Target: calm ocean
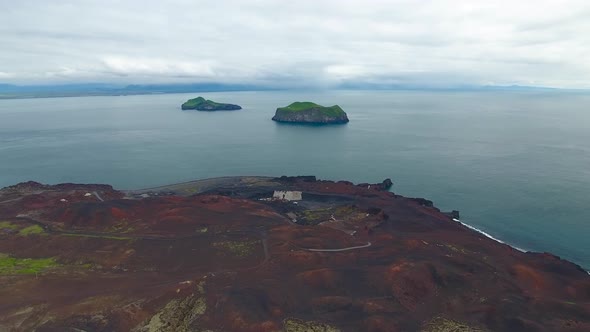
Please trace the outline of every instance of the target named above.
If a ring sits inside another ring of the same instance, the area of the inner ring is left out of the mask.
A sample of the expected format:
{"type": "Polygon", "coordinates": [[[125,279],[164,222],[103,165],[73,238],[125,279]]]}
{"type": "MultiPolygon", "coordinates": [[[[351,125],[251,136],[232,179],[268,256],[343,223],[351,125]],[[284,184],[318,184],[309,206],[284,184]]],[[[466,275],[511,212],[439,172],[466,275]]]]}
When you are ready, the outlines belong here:
{"type": "Polygon", "coordinates": [[[199,94],[182,94],[7,100],[0,100],[0,187],[31,180],[54,184],[61,182],[108,183],[119,189],[142,188],[202,178],[232,175],[313,175],[326,179],[375,182],[391,176],[394,182],[393,191],[406,196],[427,197],[443,210],[459,209],[463,221],[517,247],[527,250],[550,251],[590,269],[590,94],[557,92],[460,92],[369,91],[292,92],[242,92],[202,93],[206,98],[243,105],[244,110],[233,112],[182,112],[180,103],[199,94]],[[276,108],[296,100],[308,100],[327,105],[339,104],[348,114],[351,122],[347,125],[328,127],[281,125],[270,120],[276,108]]]}

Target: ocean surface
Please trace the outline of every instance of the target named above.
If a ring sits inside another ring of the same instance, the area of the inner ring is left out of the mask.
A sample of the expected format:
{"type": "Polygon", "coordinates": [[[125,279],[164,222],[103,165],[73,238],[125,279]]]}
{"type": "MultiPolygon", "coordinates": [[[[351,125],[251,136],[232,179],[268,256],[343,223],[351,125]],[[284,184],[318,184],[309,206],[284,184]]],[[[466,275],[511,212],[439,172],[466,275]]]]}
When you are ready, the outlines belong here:
{"type": "Polygon", "coordinates": [[[62,182],[107,183],[119,189],[137,189],[203,178],[234,175],[315,175],[323,179],[377,182],[389,177],[394,181],[393,191],[404,196],[427,197],[443,210],[461,210],[461,221],[523,250],[550,251],[590,269],[590,94],[563,92],[508,92],[338,91],[319,92],[291,91],[287,92],[239,92],[0,100],[0,187],[30,180],[53,184],[62,182]],[[339,104],[348,114],[351,122],[346,125],[322,127],[278,124],[270,120],[276,108],[297,100],[308,100],[327,105],[339,104]],[[189,112],[180,110],[180,103],[199,94],[217,101],[241,104],[244,110],[232,112],[189,112]]]}

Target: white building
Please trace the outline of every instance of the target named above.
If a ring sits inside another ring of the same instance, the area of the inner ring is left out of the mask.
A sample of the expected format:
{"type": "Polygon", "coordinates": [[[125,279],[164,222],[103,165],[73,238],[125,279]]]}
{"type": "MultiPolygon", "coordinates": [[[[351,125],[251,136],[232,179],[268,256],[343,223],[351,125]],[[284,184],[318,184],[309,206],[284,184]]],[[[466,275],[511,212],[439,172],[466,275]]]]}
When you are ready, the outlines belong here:
{"type": "Polygon", "coordinates": [[[273,198],[273,199],[277,199],[291,201],[298,201],[302,200],[302,192],[300,191],[274,191],[273,198]]]}

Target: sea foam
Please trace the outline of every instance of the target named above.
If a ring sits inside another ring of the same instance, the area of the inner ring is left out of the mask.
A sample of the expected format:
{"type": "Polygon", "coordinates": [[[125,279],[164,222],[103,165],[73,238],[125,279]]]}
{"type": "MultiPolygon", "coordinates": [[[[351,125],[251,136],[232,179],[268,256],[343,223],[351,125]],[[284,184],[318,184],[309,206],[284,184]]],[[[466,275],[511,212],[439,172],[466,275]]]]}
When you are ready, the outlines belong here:
{"type": "Polygon", "coordinates": [[[477,228],[462,222],[458,219],[453,218],[453,220],[460,223],[466,227],[483,235],[495,241],[500,243],[505,244],[519,251],[523,252],[527,252],[528,251],[509,244],[503,241],[492,236],[484,231],[481,230],[477,228]]]}

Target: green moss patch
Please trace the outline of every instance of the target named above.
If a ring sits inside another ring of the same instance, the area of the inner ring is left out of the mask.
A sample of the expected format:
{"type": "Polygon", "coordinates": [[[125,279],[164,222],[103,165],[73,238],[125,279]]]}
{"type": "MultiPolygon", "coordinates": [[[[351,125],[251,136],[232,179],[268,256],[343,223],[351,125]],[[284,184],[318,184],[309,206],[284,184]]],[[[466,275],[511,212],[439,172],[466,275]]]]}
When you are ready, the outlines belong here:
{"type": "Polygon", "coordinates": [[[18,234],[22,236],[37,235],[45,235],[45,231],[44,230],[41,226],[37,225],[33,225],[28,227],[27,227],[20,230],[18,234]]]}
{"type": "Polygon", "coordinates": [[[112,233],[128,233],[134,231],[134,227],[130,225],[128,221],[126,220],[122,220],[122,221],[106,229],[107,232],[112,233]]]}
{"type": "Polygon", "coordinates": [[[7,221],[0,221],[0,230],[16,230],[20,227],[19,226],[7,221]]]}
{"type": "Polygon", "coordinates": [[[317,332],[339,332],[340,330],[334,327],[322,323],[311,321],[305,321],[297,319],[285,319],[284,324],[284,332],[306,332],[310,331],[317,332]]]}
{"type": "Polygon", "coordinates": [[[117,240],[129,240],[133,239],[131,237],[127,237],[111,235],[90,234],[74,233],[64,233],[60,235],[74,237],[98,238],[104,239],[117,240]]]}
{"type": "Polygon", "coordinates": [[[13,233],[16,233],[21,236],[38,235],[45,235],[45,230],[39,225],[33,225],[21,228],[26,225],[12,223],[8,221],[2,221],[0,224],[0,231],[9,231],[13,233]]]}
{"type": "Polygon", "coordinates": [[[423,327],[421,331],[424,332],[485,332],[486,330],[470,326],[466,324],[462,323],[456,321],[441,317],[436,317],[426,324],[423,327]]]}
{"type": "Polygon", "coordinates": [[[182,332],[195,331],[194,324],[206,311],[207,307],[205,298],[193,294],[183,299],[173,299],[168,303],[148,321],[141,331],[177,332],[182,332]]]}
{"type": "Polygon", "coordinates": [[[0,254],[0,275],[23,274],[37,274],[45,271],[50,268],[59,266],[59,265],[54,258],[42,258],[38,259],[34,258],[15,258],[4,254],[0,254]]]}
{"type": "Polygon", "coordinates": [[[328,107],[323,106],[312,102],[295,102],[285,107],[278,108],[277,111],[286,112],[298,112],[305,111],[311,109],[318,109],[322,111],[322,113],[328,116],[336,117],[345,115],[345,113],[340,106],[336,105],[328,107]]]}
{"type": "Polygon", "coordinates": [[[255,250],[261,244],[259,240],[253,240],[251,241],[229,241],[217,242],[213,243],[213,247],[219,248],[228,253],[234,256],[243,257],[251,255],[255,250]]]}
{"type": "Polygon", "coordinates": [[[328,208],[327,209],[323,209],[305,210],[302,214],[302,216],[301,220],[307,224],[316,224],[320,222],[330,220],[332,214],[334,209],[328,208]]]}
{"type": "Polygon", "coordinates": [[[299,214],[298,218],[302,223],[310,225],[315,225],[322,222],[330,220],[333,218],[339,221],[357,221],[362,219],[366,217],[366,212],[362,211],[351,206],[346,205],[344,206],[340,206],[320,209],[306,210],[299,214]]]}

